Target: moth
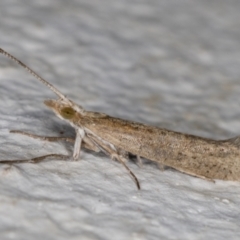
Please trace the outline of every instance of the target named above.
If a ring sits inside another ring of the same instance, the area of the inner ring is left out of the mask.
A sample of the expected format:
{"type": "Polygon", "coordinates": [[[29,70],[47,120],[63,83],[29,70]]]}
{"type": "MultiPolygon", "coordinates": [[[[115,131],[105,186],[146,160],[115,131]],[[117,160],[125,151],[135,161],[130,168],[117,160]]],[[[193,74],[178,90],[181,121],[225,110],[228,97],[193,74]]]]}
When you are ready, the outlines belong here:
{"type": "MultiPolygon", "coordinates": [[[[58,99],[45,100],[44,103],[48,107],[61,119],[67,122],[75,129],[76,135],[75,139],[60,137],[45,137],[14,130],[12,132],[23,134],[31,137],[49,141],[53,141],[64,140],[74,142],[73,157],[74,160],[79,159],[80,152],[82,147],[86,148],[95,152],[104,152],[112,158],[120,162],[126,169],[134,180],[139,190],[140,186],[138,179],[126,164],[129,154],[136,156],[140,161],[142,157],[158,163],[162,166],[166,166],[192,176],[210,180],[216,179],[238,181],[240,180],[240,136],[225,140],[214,140],[164,129],[118,118],[112,117],[103,113],[87,111],[81,106],[75,103],[69,99],[56,88],[19,60],[12,55],[0,48],[0,53],[13,60],[24,68],[38,80],[47,86],[53,92],[57,95],[58,99]]],[[[0,163],[38,162],[48,157],[53,157],[66,158],[66,156],[58,154],[49,154],[49,155],[38,157],[28,160],[2,160],[0,163]]]]}

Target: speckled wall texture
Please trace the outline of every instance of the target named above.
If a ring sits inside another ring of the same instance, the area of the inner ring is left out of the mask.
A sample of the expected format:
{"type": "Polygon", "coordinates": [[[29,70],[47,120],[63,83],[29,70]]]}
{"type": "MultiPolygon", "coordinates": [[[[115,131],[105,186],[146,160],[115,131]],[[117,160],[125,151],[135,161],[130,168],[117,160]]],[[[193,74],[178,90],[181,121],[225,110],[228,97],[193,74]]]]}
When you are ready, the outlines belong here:
{"type": "MultiPolygon", "coordinates": [[[[57,87],[70,98],[88,110],[104,112],[110,115],[187,133],[218,139],[240,135],[240,0],[142,0],[138,1],[100,0],[52,0],[0,0],[0,47],[12,53],[57,87]]],[[[162,171],[154,164],[147,162],[141,168],[131,161],[127,164],[139,179],[142,188],[139,192],[122,165],[111,160],[103,154],[94,154],[88,151],[82,151],[81,160],[76,162],[59,160],[47,161],[35,164],[0,165],[0,239],[69,239],[109,240],[190,239],[240,239],[240,183],[218,181],[214,183],[195,178],[170,169],[162,171]]],[[[50,153],[72,154],[72,144],[63,142],[49,143],[9,133],[12,128],[49,136],[74,136],[74,130],[55,116],[42,102],[46,99],[55,97],[52,92],[7,58],[0,56],[0,159],[25,159],[50,153]]]]}

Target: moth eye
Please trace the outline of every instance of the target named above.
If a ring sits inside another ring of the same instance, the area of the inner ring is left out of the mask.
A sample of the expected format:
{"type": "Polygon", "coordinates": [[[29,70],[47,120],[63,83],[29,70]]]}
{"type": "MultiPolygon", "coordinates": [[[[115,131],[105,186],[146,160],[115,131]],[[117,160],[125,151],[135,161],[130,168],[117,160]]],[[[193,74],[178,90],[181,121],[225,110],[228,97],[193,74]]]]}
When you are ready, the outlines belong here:
{"type": "Polygon", "coordinates": [[[61,109],[60,115],[61,114],[63,118],[70,119],[74,117],[75,115],[75,110],[73,108],[69,107],[64,107],[66,108],[61,109]]]}

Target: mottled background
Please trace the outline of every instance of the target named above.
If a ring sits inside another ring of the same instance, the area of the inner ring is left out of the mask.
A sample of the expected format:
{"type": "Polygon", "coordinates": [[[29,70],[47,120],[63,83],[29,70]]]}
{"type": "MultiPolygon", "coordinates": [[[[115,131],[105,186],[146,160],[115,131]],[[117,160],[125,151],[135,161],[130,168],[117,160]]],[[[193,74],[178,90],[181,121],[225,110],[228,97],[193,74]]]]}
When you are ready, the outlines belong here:
{"type": "MultiPolygon", "coordinates": [[[[1,0],[0,5],[0,46],[22,60],[73,100],[89,110],[104,112],[114,116],[146,123],[175,130],[217,139],[226,138],[240,134],[240,1],[236,0],[127,0],[68,0],[1,0]]],[[[173,170],[160,171],[155,164],[144,164],[142,168],[130,161],[128,165],[138,177],[143,190],[137,191],[133,182],[122,166],[102,154],[94,154],[84,151],[81,156],[82,160],[77,162],[65,161],[48,161],[37,164],[0,165],[0,239],[96,239],[113,240],[176,239],[240,239],[240,183],[218,181],[214,183],[191,177],[173,170]]],[[[43,135],[60,136],[74,136],[74,130],[59,119],[41,103],[46,99],[55,97],[52,92],[7,58],[0,56],[0,159],[23,159],[54,152],[66,154],[71,154],[73,145],[64,143],[48,143],[9,133],[9,129],[19,129],[43,135]]]]}

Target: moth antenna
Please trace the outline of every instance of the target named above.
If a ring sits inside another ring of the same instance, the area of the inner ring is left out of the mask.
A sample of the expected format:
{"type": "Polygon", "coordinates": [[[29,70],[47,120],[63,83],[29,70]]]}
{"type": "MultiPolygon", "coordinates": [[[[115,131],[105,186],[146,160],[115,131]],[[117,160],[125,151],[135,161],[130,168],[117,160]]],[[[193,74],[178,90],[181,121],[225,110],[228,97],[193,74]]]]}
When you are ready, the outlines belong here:
{"type": "Polygon", "coordinates": [[[0,53],[4,55],[14,61],[20,65],[25,69],[32,75],[41,82],[45,85],[51,90],[60,98],[64,100],[70,101],[66,98],[66,96],[64,95],[51,84],[44,79],[22,62],[15,57],[9,53],[0,48],[0,53]]]}

